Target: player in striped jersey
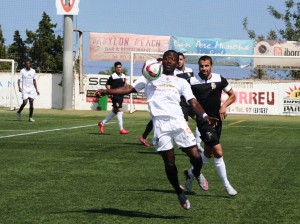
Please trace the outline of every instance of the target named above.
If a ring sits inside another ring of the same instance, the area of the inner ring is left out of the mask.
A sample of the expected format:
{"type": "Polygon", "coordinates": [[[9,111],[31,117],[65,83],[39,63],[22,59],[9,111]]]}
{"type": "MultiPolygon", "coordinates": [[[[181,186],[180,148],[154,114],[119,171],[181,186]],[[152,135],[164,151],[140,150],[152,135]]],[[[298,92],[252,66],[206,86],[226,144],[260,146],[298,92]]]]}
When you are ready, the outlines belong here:
{"type": "MultiPolygon", "coordinates": [[[[237,192],[228,181],[225,163],[223,157],[223,149],[219,141],[220,141],[222,126],[222,121],[227,117],[226,108],[235,101],[235,95],[230,85],[226,79],[220,75],[212,72],[212,58],[209,56],[201,56],[198,62],[200,72],[189,80],[193,93],[198,101],[202,106],[208,116],[218,118],[219,120],[215,128],[216,133],[213,134],[207,131],[205,126],[198,125],[202,140],[205,144],[204,150],[201,154],[204,166],[208,162],[208,158],[214,157],[214,161],[217,172],[220,177],[225,190],[231,197],[237,194],[237,192]],[[221,95],[223,91],[229,96],[221,105],[221,95]]],[[[190,168],[184,172],[186,179],[186,184],[188,189],[192,189],[192,184],[193,176],[190,168]]]]}

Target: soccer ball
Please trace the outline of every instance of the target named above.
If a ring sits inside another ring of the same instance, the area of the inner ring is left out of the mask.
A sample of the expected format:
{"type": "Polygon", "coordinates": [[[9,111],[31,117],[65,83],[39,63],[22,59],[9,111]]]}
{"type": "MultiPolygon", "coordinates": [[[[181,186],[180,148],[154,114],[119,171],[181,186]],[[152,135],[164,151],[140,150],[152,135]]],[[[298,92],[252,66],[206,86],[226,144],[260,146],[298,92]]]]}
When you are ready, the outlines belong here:
{"type": "Polygon", "coordinates": [[[145,78],[149,81],[152,81],[158,78],[159,78],[163,71],[161,63],[156,60],[147,60],[144,64],[142,69],[142,73],[145,78]]]}

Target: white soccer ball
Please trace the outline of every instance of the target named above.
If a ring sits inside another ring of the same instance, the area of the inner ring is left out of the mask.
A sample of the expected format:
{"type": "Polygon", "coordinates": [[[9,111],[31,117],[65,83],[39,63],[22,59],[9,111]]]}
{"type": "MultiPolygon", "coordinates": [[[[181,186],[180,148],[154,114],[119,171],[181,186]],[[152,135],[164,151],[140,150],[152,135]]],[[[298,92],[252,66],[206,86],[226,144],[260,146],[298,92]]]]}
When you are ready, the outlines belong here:
{"type": "Polygon", "coordinates": [[[145,78],[150,81],[152,81],[160,77],[160,76],[163,72],[163,69],[161,63],[156,60],[147,60],[144,64],[142,69],[142,73],[145,78]]]}

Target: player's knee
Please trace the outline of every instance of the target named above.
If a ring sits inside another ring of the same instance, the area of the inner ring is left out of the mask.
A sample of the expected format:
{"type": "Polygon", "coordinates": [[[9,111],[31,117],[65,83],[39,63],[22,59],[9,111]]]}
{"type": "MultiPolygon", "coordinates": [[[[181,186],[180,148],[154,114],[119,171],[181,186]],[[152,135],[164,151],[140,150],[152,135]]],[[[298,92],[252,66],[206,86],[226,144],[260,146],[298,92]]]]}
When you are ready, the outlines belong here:
{"type": "Polygon", "coordinates": [[[220,144],[216,145],[213,147],[213,153],[215,158],[219,158],[223,157],[223,150],[220,144]]]}
{"type": "Polygon", "coordinates": [[[201,138],[205,144],[209,146],[210,147],[212,147],[218,144],[219,144],[219,138],[217,136],[216,132],[206,131],[205,133],[201,133],[201,138]]]}

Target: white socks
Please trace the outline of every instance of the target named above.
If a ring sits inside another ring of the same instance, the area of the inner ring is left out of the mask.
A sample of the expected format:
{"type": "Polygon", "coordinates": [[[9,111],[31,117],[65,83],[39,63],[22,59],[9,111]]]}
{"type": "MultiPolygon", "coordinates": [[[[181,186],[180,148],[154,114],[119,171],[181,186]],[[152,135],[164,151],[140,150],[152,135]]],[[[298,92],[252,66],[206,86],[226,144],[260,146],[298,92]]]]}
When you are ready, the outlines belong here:
{"type": "Polygon", "coordinates": [[[208,163],[208,159],[204,154],[204,152],[201,152],[201,156],[203,165],[202,166],[206,165],[208,163]]]}
{"type": "Polygon", "coordinates": [[[222,156],[221,158],[214,158],[214,163],[218,174],[221,179],[223,186],[226,187],[229,185],[229,180],[228,182],[226,168],[224,161],[222,156]]]}
{"type": "Polygon", "coordinates": [[[123,128],[123,112],[118,112],[117,115],[118,124],[121,131],[123,128]]]}
{"type": "Polygon", "coordinates": [[[196,143],[198,148],[202,153],[204,150],[201,145],[201,143],[202,141],[200,137],[201,135],[197,127],[196,126],[195,136],[196,134],[195,138],[196,136],[196,143]]]}
{"type": "Polygon", "coordinates": [[[101,123],[104,125],[106,124],[104,123],[106,123],[113,118],[116,114],[112,112],[111,113],[107,115],[101,123]]]}

